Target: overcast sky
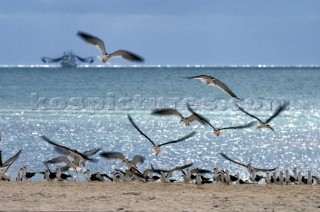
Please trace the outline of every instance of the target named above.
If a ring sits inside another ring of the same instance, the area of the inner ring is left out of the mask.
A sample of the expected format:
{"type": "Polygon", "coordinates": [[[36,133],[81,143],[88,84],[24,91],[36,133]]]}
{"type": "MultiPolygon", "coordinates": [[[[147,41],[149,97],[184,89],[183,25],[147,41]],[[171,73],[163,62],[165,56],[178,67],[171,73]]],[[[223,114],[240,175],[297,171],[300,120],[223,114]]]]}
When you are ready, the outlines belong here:
{"type": "MultiPolygon", "coordinates": [[[[194,65],[198,64],[207,65],[255,65],[259,64],[274,65],[320,65],[320,0],[163,0],[20,0],[0,0],[0,65],[29,64],[42,64],[40,57],[44,56],[53,57],[60,56],[64,50],[71,50],[79,56],[98,56],[98,49],[88,45],[76,36],[78,29],[104,39],[108,53],[120,49],[130,50],[144,57],[146,66],[156,64],[165,65],[194,65]]],[[[131,64],[115,58],[111,64],[129,65],[131,64]]],[[[99,60],[94,64],[100,64],[99,60]]]]}

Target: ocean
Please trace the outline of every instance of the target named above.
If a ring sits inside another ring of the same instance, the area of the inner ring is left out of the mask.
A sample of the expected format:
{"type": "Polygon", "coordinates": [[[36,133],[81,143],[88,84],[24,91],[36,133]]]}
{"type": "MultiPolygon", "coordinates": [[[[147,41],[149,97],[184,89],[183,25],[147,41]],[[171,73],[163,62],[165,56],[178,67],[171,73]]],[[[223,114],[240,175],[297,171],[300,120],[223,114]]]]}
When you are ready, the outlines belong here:
{"type": "MultiPolygon", "coordinates": [[[[0,130],[2,139],[0,146],[3,162],[22,148],[22,155],[11,168],[10,173],[13,180],[23,165],[27,165],[29,171],[41,171],[45,169],[43,162],[59,155],[51,145],[42,140],[40,136],[44,135],[58,143],[82,151],[100,147],[105,151],[118,151],[123,153],[130,159],[137,154],[145,156],[146,160],[138,169],[143,170],[150,167],[150,163],[157,168],[168,169],[191,162],[198,168],[210,169],[214,167],[227,168],[233,174],[239,171],[241,178],[248,178],[247,170],[222,158],[218,153],[224,153],[237,161],[245,163],[252,162],[253,166],[261,168],[271,168],[276,167],[280,170],[297,168],[305,174],[310,169],[314,175],[319,175],[320,145],[319,139],[320,113],[320,67],[253,67],[136,67],[76,68],[72,69],[32,67],[0,67],[0,130]],[[253,120],[235,107],[236,101],[216,87],[208,86],[197,80],[184,78],[196,75],[210,75],[225,83],[236,95],[243,99],[239,104],[262,119],[267,119],[284,100],[289,102],[288,108],[270,123],[276,131],[266,130],[258,130],[254,127],[249,129],[223,131],[220,137],[214,136],[210,127],[194,123],[192,128],[184,126],[177,117],[162,117],[150,115],[154,108],[176,108],[185,116],[191,115],[186,106],[187,101],[196,112],[208,118],[213,126],[225,127],[248,123],[253,120]],[[128,121],[128,113],[143,132],[158,144],[180,138],[193,131],[197,132],[195,136],[185,141],[162,147],[164,153],[157,156],[153,153],[151,143],[139,134],[128,121]]],[[[87,167],[91,172],[111,173],[113,168],[125,169],[125,165],[117,161],[106,160],[97,155],[98,162],[88,162],[87,167]]],[[[82,174],[76,174],[79,181],[84,180],[82,174]]],[[[35,179],[42,180],[42,176],[38,175],[35,179]]]]}

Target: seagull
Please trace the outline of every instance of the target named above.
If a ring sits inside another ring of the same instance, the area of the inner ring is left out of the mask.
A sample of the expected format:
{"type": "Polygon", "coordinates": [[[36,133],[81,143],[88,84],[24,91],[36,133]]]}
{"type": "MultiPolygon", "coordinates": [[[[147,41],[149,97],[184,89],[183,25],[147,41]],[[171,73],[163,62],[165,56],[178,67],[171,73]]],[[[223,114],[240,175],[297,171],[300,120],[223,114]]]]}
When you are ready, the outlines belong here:
{"type": "MultiPolygon", "coordinates": [[[[212,173],[212,171],[204,169],[195,168],[195,169],[190,170],[187,168],[185,173],[182,169],[181,172],[183,173],[182,177],[183,177],[185,183],[188,183],[193,180],[196,179],[197,175],[198,174],[202,175],[202,174],[212,173]]],[[[204,181],[208,182],[210,180],[206,178],[205,178],[202,176],[202,181],[204,181]]]]}
{"type": "Polygon", "coordinates": [[[93,174],[92,175],[88,169],[84,174],[86,175],[87,182],[88,181],[105,181],[104,177],[107,177],[110,181],[114,181],[113,180],[110,176],[106,174],[102,174],[99,172],[93,174]]]}
{"type": "Polygon", "coordinates": [[[86,42],[94,46],[95,46],[101,51],[102,55],[101,57],[98,57],[100,61],[106,64],[110,63],[109,62],[109,59],[113,57],[120,56],[124,59],[134,62],[143,62],[144,60],[143,58],[131,52],[124,50],[119,50],[109,54],[110,53],[107,53],[105,49],[105,45],[103,41],[99,38],[84,32],[79,31],[78,30],[77,35],[86,42]]]}
{"type": "Polygon", "coordinates": [[[88,169],[86,172],[83,173],[87,176],[86,177],[87,181],[102,181],[102,178],[100,173],[98,172],[93,174],[92,175],[88,169]]]}
{"type": "Polygon", "coordinates": [[[45,136],[41,136],[41,138],[50,144],[55,146],[55,150],[59,152],[60,153],[64,154],[73,158],[74,160],[72,161],[75,165],[80,166],[80,164],[84,165],[86,162],[87,161],[95,161],[97,160],[93,159],[89,157],[95,154],[102,149],[100,148],[95,149],[87,151],[86,151],[83,153],[80,152],[74,149],[71,149],[67,147],[60,145],[52,141],[48,138],[45,136]]]}
{"type": "Polygon", "coordinates": [[[193,110],[188,104],[188,107],[189,111],[193,113],[194,117],[195,115],[199,121],[200,122],[206,124],[204,125],[208,125],[214,130],[212,134],[219,136],[221,134],[221,130],[234,129],[243,129],[253,127],[251,126],[255,125],[255,121],[249,123],[244,125],[235,126],[229,127],[217,128],[212,125],[208,119],[197,113],[193,111],[193,110]]]}
{"type": "Polygon", "coordinates": [[[295,183],[296,181],[295,177],[290,175],[289,176],[289,171],[290,170],[286,169],[285,174],[285,182],[288,186],[289,183],[295,183]]]}
{"type": "Polygon", "coordinates": [[[73,175],[69,174],[65,174],[61,172],[61,168],[58,166],[56,169],[56,176],[59,181],[63,181],[68,179],[69,178],[73,178],[73,175]]]}
{"type": "MultiPolygon", "coordinates": [[[[155,169],[151,163],[150,164],[151,168],[144,170],[143,175],[148,181],[150,181],[154,182],[160,179],[160,177],[155,175],[150,176],[150,174],[155,173],[159,174],[159,176],[162,171],[162,173],[166,173],[169,171],[167,170],[159,169],[155,169]]],[[[183,171],[182,169],[181,171],[183,171]]]]}
{"type": "Polygon", "coordinates": [[[284,110],[286,109],[289,104],[289,102],[285,102],[285,103],[280,105],[275,111],[272,116],[271,116],[265,121],[263,121],[257,117],[249,113],[242,108],[238,105],[237,104],[238,109],[247,115],[257,120],[261,124],[257,126],[257,129],[266,128],[271,129],[269,130],[275,131],[269,123],[270,122],[276,117],[284,110]]]}
{"type": "Polygon", "coordinates": [[[239,100],[242,100],[233,93],[227,86],[227,85],[215,78],[211,76],[205,75],[197,75],[199,76],[185,77],[187,79],[197,79],[204,83],[205,84],[211,86],[216,86],[220,89],[226,93],[230,96],[239,100]]]}
{"type": "Polygon", "coordinates": [[[105,158],[110,159],[120,160],[120,161],[125,163],[129,170],[132,167],[136,168],[136,165],[141,164],[145,161],[145,157],[144,157],[140,155],[135,155],[131,161],[126,158],[121,152],[103,152],[99,155],[105,158]]]}
{"type": "Polygon", "coordinates": [[[57,176],[55,172],[51,172],[51,170],[50,169],[46,169],[43,173],[44,175],[44,179],[46,179],[48,181],[53,181],[57,179],[57,176]]]}
{"type": "Polygon", "coordinates": [[[311,171],[309,170],[307,175],[306,184],[311,185],[314,183],[314,178],[311,173],[311,171]]]}
{"type": "MultiPolygon", "coordinates": [[[[133,180],[134,179],[134,175],[131,170],[124,171],[117,169],[114,170],[114,171],[117,176],[119,176],[120,180],[124,182],[128,182],[133,180]]],[[[143,172],[144,179],[145,178],[146,178],[144,174],[143,172]]],[[[115,176],[114,174],[113,176],[115,176]]]]}
{"type": "Polygon", "coordinates": [[[3,163],[2,160],[2,152],[0,149],[0,171],[3,171],[1,172],[6,173],[12,165],[19,157],[22,151],[22,149],[20,150],[14,155],[3,163]]]}
{"type": "Polygon", "coordinates": [[[26,165],[24,166],[20,169],[20,180],[22,181],[26,180],[24,181],[28,181],[30,180],[31,182],[31,178],[35,176],[35,174],[39,173],[43,173],[41,172],[29,172],[27,171],[27,167],[26,165]]]}
{"type": "Polygon", "coordinates": [[[48,169],[47,164],[51,163],[52,164],[61,163],[65,163],[66,166],[60,168],[62,172],[64,172],[68,170],[73,171],[84,173],[86,170],[86,168],[82,167],[75,163],[70,161],[67,156],[60,156],[55,158],[54,158],[50,160],[44,162],[48,169]]]}
{"type": "Polygon", "coordinates": [[[270,184],[276,183],[275,182],[275,177],[270,175],[270,173],[268,170],[266,173],[266,177],[265,181],[267,185],[270,184]]]}
{"type": "Polygon", "coordinates": [[[253,168],[251,171],[250,179],[252,182],[259,183],[260,180],[264,178],[266,178],[260,175],[257,175],[256,172],[257,171],[253,168]]]}
{"type": "Polygon", "coordinates": [[[171,108],[156,109],[152,111],[151,115],[155,115],[166,116],[171,115],[178,116],[180,119],[180,123],[182,122],[187,126],[191,127],[191,122],[197,121],[201,123],[206,125],[208,121],[207,119],[196,113],[190,108],[189,103],[188,106],[188,110],[193,114],[188,117],[185,117],[179,112],[175,109],[171,108]]]}
{"type": "Polygon", "coordinates": [[[225,179],[224,180],[227,185],[230,185],[230,183],[237,182],[239,181],[239,173],[238,173],[235,175],[231,175],[229,174],[229,170],[226,170],[225,173],[225,177],[224,175],[225,179]]]}
{"type": "Polygon", "coordinates": [[[166,183],[168,183],[176,181],[177,180],[171,179],[170,179],[175,171],[180,171],[187,168],[192,166],[193,164],[194,163],[190,163],[182,166],[178,166],[168,171],[166,175],[165,176],[163,172],[160,173],[160,178],[161,182],[166,183]]]}
{"type": "Polygon", "coordinates": [[[144,133],[143,133],[133,121],[130,115],[128,115],[128,118],[131,123],[139,133],[149,140],[153,146],[153,148],[157,156],[160,152],[161,154],[161,151],[160,147],[166,145],[174,143],[177,143],[185,140],[195,135],[197,133],[195,132],[194,131],[187,135],[177,140],[171,141],[157,145],[144,133]]]}
{"type": "Polygon", "coordinates": [[[250,161],[247,165],[246,165],[242,163],[236,161],[230,158],[226,155],[223,153],[219,153],[221,156],[230,161],[239,165],[246,167],[250,175],[253,169],[257,172],[267,172],[267,171],[271,172],[275,170],[276,170],[276,168],[268,169],[257,168],[252,166],[250,161]]]}
{"type": "Polygon", "coordinates": [[[197,173],[196,176],[196,180],[195,184],[196,184],[198,189],[200,189],[201,188],[202,190],[204,182],[202,179],[202,177],[201,173],[197,173]]]}

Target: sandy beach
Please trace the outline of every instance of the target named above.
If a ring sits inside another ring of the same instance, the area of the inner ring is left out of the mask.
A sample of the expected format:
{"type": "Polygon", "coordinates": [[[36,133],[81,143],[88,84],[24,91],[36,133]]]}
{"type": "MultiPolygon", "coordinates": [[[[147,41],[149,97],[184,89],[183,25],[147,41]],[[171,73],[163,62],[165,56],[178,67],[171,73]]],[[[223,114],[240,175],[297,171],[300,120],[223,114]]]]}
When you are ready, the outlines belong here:
{"type": "Polygon", "coordinates": [[[307,185],[274,185],[270,186],[262,185],[233,185],[229,186],[212,184],[205,185],[203,189],[199,189],[193,184],[187,184],[177,183],[173,184],[153,183],[121,183],[99,182],[97,183],[87,182],[0,182],[1,198],[1,211],[50,211],[124,211],[233,211],[320,211],[320,187],[307,185]]]}

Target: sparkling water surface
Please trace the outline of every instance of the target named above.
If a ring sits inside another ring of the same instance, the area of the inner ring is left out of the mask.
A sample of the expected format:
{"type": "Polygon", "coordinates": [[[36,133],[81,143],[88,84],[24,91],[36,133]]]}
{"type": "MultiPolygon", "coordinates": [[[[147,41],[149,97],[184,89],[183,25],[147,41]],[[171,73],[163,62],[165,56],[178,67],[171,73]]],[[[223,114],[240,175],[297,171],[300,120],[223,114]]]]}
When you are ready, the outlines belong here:
{"type": "MultiPolygon", "coordinates": [[[[121,151],[130,159],[137,154],[146,156],[145,164],[139,166],[140,170],[150,167],[150,163],[159,168],[171,169],[176,166],[193,162],[195,167],[210,169],[214,167],[227,168],[234,174],[238,171],[243,178],[248,177],[246,169],[225,160],[218,153],[223,152],[235,160],[245,163],[251,161],[254,166],[266,168],[277,167],[281,170],[296,167],[304,173],[311,169],[315,175],[319,175],[320,148],[319,144],[320,68],[300,67],[270,68],[246,67],[187,67],[134,67],[110,68],[78,68],[74,69],[52,68],[0,68],[0,117],[0,128],[2,139],[0,147],[4,161],[23,148],[21,156],[12,167],[10,171],[13,178],[23,165],[28,165],[29,171],[44,171],[43,162],[59,155],[52,146],[41,139],[40,135],[45,135],[57,143],[82,151],[102,146],[102,151],[121,151]],[[185,105],[188,101],[196,111],[209,119],[215,127],[224,127],[247,123],[253,120],[236,109],[236,101],[217,88],[204,85],[200,81],[183,78],[203,74],[213,76],[228,85],[243,101],[238,103],[262,119],[267,119],[281,101],[289,101],[289,108],[270,123],[276,131],[251,129],[223,131],[221,137],[213,137],[211,128],[195,123],[193,128],[189,128],[179,123],[179,119],[175,117],[162,117],[150,115],[152,109],[166,107],[176,108],[186,116],[191,115],[185,105]],[[126,115],[130,114],[139,127],[152,139],[157,143],[161,143],[179,138],[195,130],[197,134],[189,140],[175,144],[163,146],[164,153],[159,156],[154,155],[151,144],[132,127],[126,115]]],[[[109,161],[97,155],[98,163],[88,162],[87,167],[92,173],[97,171],[109,173],[115,168],[125,169],[125,165],[115,161],[109,161]]],[[[83,180],[84,176],[77,174],[77,180],[83,180]]],[[[37,176],[36,180],[41,180],[42,176],[37,176]]]]}

